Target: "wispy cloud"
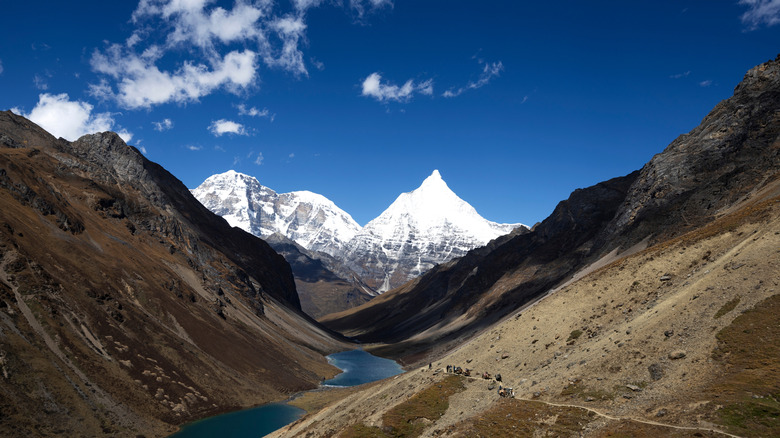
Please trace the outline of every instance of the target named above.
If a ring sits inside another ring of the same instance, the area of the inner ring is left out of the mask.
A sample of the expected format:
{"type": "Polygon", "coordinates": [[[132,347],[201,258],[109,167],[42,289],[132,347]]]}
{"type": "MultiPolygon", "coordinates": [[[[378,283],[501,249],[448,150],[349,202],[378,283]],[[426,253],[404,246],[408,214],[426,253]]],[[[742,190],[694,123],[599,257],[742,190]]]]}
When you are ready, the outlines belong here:
{"type": "Polygon", "coordinates": [[[173,128],[173,123],[170,118],[166,118],[159,122],[154,122],[152,123],[154,127],[155,130],[160,132],[169,130],[173,128]]]}
{"type": "Polygon", "coordinates": [[[409,102],[415,93],[429,96],[433,94],[433,80],[429,79],[421,82],[416,82],[411,79],[407,81],[401,86],[386,83],[382,83],[382,78],[379,73],[375,72],[366,77],[362,84],[361,96],[371,97],[380,102],[396,101],[397,102],[409,102]]]}
{"type": "Polygon", "coordinates": [[[51,77],[51,75],[47,74],[35,74],[33,77],[33,82],[35,86],[38,90],[44,91],[48,90],[49,86],[48,85],[47,78],[51,77]]]}
{"type": "Polygon", "coordinates": [[[764,25],[769,26],[773,26],[780,23],[780,0],[740,0],[738,4],[748,6],[748,10],[741,15],[741,21],[747,26],[748,30],[754,30],[764,25]]]}
{"type": "Polygon", "coordinates": [[[494,78],[499,76],[504,69],[503,63],[501,61],[490,63],[480,60],[479,63],[483,65],[483,67],[477,80],[468,82],[466,86],[456,88],[452,88],[446,91],[441,95],[444,97],[456,97],[469,90],[478,89],[486,85],[494,78]]]}
{"type": "Polygon", "coordinates": [[[262,153],[263,152],[258,152],[257,156],[255,157],[254,164],[258,165],[258,166],[263,164],[264,157],[262,153]]]}
{"type": "MultiPolygon", "coordinates": [[[[13,112],[24,116],[54,135],[73,141],[86,134],[115,130],[115,121],[111,113],[92,113],[93,106],[87,102],[70,100],[68,94],[51,94],[45,93],[39,95],[39,101],[28,114],[14,107],[13,112]]],[[[125,142],[129,142],[134,134],[120,128],[117,132],[125,142]]]]}
{"type": "Polygon", "coordinates": [[[238,109],[238,114],[242,116],[258,117],[263,118],[270,118],[273,120],[274,116],[266,107],[260,110],[255,107],[247,108],[245,104],[240,104],[235,107],[238,109]]]}
{"type": "Polygon", "coordinates": [[[190,145],[186,146],[190,151],[199,151],[203,149],[202,146],[190,145]]]}
{"type": "Polygon", "coordinates": [[[391,8],[394,6],[392,0],[350,0],[349,3],[352,10],[356,15],[357,20],[360,21],[364,20],[367,15],[380,9],[387,7],[391,8]]]}
{"type": "Polygon", "coordinates": [[[232,121],[221,119],[212,122],[208,129],[214,135],[218,137],[227,134],[243,135],[247,135],[245,127],[241,124],[232,121]]]}
{"type": "Polygon", "coordinates": [[[3,69],[2,60],[0,60],[0,74],[4,73],[3,72],[3,69]]]}
{"type": "Polygon", "coordinates": [[[684,72],[670,75],[669,77],[673,79],[678,79],[688,77],[691,73],[690,69],[689,71],[684,72]]]}
{"type": "Polygon", "coordinates": [[[714,83],[713,82],[712,80],[703,80],[705,81],[700,81],[699,84],[700,87],[705,87],[705,88],[710,86],[714,83]]]}

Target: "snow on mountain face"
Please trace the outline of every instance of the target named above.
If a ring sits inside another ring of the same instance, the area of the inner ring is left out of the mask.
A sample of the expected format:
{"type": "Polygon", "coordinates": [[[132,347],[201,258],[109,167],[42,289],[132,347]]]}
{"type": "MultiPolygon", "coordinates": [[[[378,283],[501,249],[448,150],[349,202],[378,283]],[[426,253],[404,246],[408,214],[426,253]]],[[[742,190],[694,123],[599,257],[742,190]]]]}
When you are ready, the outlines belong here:
{"type": "Polygon", "coordinates": [[[279,194],[267,187],[261,185],[256,178],[230,170],[222,174],[213,175],[192,191],[193,195],[210,210],[226,219],[230,225],[235,226],[260,237],[266,237],[276,232],[283,234],[307,249],[324,252],[331,255],[337,255],[344,251],[344,245],[360,230],[360,226],[346,213],[322,195],[306,191],[301,191],[279,194]]]}
{"type": "Polygon", "coordinates": [[[223,217],[233,226],[239,227],[257,236],[266,237],[278,232],[307,249],[326,253],[345,263],[348,268],[354,270],[366,284],[380,292],[384,292],[424,273],[435,265],[465,255],[469,250],[483,246],[493,239],[509,233],[523,224],[500,224],[483,219],[473,207],[458,197],[446,184],[438,171],[434,170],[418,189],[401,195],[378,217],[362,228],[346,213],[325,197],[308,191],[302,191],[279,194],[269,188],[263,186],[253,177],[232,171],[210,177],[192,192],[197,199],[213,212],[223,217]]]}
{"type": "Polygon", "coordinates": [[[438,171],[434,170],[418,189],[401,195],[378,217],[367,224],[347,245],[348,250],[344,257],[348,266],[360,274],[367,283],[381,292],[394,288],[419,275],[436,265],[464,255],[471,249],[483,246],[493,239],[510,232],[523,224],[500,224],[483,219],[473,207],[458,197],[446,184],[438,171]]]}

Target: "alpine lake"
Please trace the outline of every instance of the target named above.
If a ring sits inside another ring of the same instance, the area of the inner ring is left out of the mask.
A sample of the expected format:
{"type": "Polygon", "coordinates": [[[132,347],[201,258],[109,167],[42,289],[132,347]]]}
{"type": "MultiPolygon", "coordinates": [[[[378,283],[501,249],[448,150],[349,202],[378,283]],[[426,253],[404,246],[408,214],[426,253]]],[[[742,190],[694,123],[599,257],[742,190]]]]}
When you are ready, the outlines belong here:
{"type": "MultiPolygon", "coordinates": [[[[273,403],[265,405],[215,416],[184,425],[179,431],[170,436],[170,438],[202,438],[219,436],[221,438],[256,438],[264,436],[302,417],[306,413],[302,409],[283,403],[273,403]]],[[[403,373],[401,366],[394,361],[374,356],[362,350],[353,350],[327,355],[328,362],[344,371],[331,379],[325,380],[320,384],[325,387],[348,387],[376,381],[403,373]]]]}

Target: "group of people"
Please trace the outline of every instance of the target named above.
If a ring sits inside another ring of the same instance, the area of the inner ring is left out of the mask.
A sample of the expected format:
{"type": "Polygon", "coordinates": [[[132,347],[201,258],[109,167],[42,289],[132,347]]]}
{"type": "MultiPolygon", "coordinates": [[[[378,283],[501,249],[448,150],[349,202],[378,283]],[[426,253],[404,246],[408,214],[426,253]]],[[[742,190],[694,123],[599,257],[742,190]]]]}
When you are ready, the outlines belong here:
{"type": "Polygon", "coordinates": [[[467,368],[462,368],[459,366],[447,365],[446,368],[446,372],[448,373],[452,373],[469,377],[471,376],[471,370],[467,368]]]}
{"type": "MultiPolygon", "coordinates": [[[[467,368],[463,368],[459,366],[447,365],[446,368],[446,372],[461,375],[467,376],[467,377],[471,376],[471,370],[467,368]]],[[[501,397],[505,397],[514,398],[515,394],[513,388],[509,387],[504,387],[500,384],[498,390],[498,395],[501,397]]],[[[500,373],[495,375],[494,378],[489,372],[482,372],[482,378],[488,380],[494,379],[498,382],[502,382],[502,377],[500,373]]]]}

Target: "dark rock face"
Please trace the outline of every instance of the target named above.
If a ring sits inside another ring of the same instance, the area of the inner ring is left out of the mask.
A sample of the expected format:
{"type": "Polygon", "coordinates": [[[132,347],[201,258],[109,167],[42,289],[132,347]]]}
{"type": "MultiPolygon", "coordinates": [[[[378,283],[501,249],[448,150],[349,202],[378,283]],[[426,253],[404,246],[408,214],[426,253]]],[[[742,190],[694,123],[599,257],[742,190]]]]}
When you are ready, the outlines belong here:
{"type": "MultiPolygon", "coordinates": [[[[125,144],[113,131],[83,136],[69,146],[60,147],[64,151],[72,150],[73,154],[82,159],[79,169],[97,181],[114,186],[120,185],[136,193],[159,210],[171,210],[179,212],[180,216],[159,215],[142,205],[122,201],[123,196],[97,201],[117,206],[120,215],[129,216],[136,229],[154,232],[174,240],[174,247],[183,248],[197,256],[208,256],[200,253],[206,249],[198,246],[197,242],[204,241],[229,257],[245,271],[252,271],[262,285],[261,289],[286,302],[295,308],[300,310],[300,303],[289,266],[264,241],[232,227],[201,205],[181,182],[158,165],[149,161],[136,149],[125,144]],[[255,269],[261,265],[266,269],[255,269]]],[[[247,293],[254,296],[257,292],[248,280],[242,278],[239,282],[246,285],[247,293]]]]}
{"type": "Polygon", "coordinates": [[[718,104],[697,128],[677,139],[639,171],[573,192],[569,198],[558,205],[550,216],[527,233],[500,239],[459,259],[436,267],[423,276],[349,314],[324,320],[329,327],[370,342],[402,342],[395,352],[410,354],[473,333],[569,279],[576,272],[614,250],[624,250],[642,242],[657,243],[702,225],[780,176],[780,62],[779,58],[749,70],[731,98],[718,104]],[[470,322],[451,331],[442,330],[431,339],[408,341],[410,337],[435,325],[444,325],[466,314],[470,322]]]}
{"type": "Polygon", "coordinates": [[[302,310],[314,318],[319,318],[328,314],[356,307],[367,302],[377,293],[359,280],[357,275],[349,271],[340,263],[327,254],[309,251],[281,234],[275,233],[266,239],[267,243],[287,260],[292,269],[295,279],[302,310]]]}
{"type": "Polygon", "coordinates": [[[643,167],[637,181],[632,187],[612,225],[611,239],[630,230],[635,235],[664,234],[657,237],[668,236],[676,226],[680,232],[710,221],[725,208],[729,207],[773,176],[780,166],[780,111],[780,58],[749,70],[743,80],[735,89],[733,97],[721,102],[708,114],[697,128],[679,137],[643,167]]]}

